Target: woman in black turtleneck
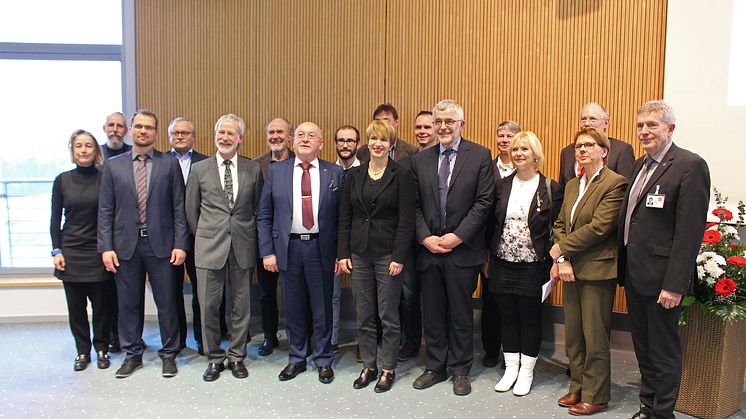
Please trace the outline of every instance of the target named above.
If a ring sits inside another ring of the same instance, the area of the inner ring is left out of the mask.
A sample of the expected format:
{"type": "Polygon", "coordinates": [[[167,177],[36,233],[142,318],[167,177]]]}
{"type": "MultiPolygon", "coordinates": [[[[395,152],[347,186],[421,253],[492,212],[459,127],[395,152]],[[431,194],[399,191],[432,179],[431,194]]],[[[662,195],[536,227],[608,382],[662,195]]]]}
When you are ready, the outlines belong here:
{"type": "Polygon", "coordinates": [[[58,175],[53,183],[50,231],[52,241],[55,270],[54,275],[63,282],[67,302],[70,325],[78,353],[75,359],[74,371],[83,371],[90,361],[91,345],[95,348],[98,357],[97,366],[102,369],[110,367],[108,354],[109,334],[111,327],[111,310],[115,303],[113,275],[106,271],[97,250],[97,213],[99,189],[102,175],[96,166],[102,163],[102,150],[93,135],[83,130],[77,130],[70,136],[69,145],[72,161],[76,164],[76,168],[58,175]],[[91,342],[87,310],[87,300],[91,300],[93,315],[93,342],[91,342]],[[65,224],[60,226],[64,210],[65,224]]]}

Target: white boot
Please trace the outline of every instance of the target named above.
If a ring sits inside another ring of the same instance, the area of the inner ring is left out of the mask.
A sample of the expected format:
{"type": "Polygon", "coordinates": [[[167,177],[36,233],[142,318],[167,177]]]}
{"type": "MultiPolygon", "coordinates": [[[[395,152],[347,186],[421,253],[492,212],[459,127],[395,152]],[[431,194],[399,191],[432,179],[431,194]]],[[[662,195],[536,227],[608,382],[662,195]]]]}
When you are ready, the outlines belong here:
{"type": "Polygon", "coordinates": [[[504,360],[506,365],[505,372],[500,381],[495,386],[495,391],[500,392],[506,392],[513,386],[519,373],[520,353],[504,353],[504,360]]]}
{"type": "Polygon", "coordinates": [[[524,396],[530,393],[534,374],[533,372],[538,357],[531,357],[521,353],[520,358],[520,368],[517,379],[513,388],[513,394],[517,396],[524,396]]]}

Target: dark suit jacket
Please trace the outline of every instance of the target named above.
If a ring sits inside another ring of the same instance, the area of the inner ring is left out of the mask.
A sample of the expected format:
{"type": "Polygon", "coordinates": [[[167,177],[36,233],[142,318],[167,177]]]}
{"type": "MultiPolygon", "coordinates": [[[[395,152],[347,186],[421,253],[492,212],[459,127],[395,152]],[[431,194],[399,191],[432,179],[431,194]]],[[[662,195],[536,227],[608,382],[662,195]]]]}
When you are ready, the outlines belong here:
{"type": "MultiPolygon", "coordinates": [[[[139,218],[131,151],[112,158],[105,166],[100,191],[98,217],[98,253],[115,250],[119,259],[128,260],[133,256],[138,240],[138,222],[139,218]]],[[[150,244],[156,257],[169,257],[173,249],[189,250],[188,230],[184,211],[184,183],[180,167],[175,158],[154,150],[147,201],[147,225],[150,244]]]]}
{"type": "MultiPolygon", "coordinates": [[[[432,235],[440,236],[447,233],[454,233],[464,242],[448,253],[455,266],[464,267],[482,265],[486,259],[486,238],[484,233],[485,225],[493,209],[494,199],[494,166],[492,162],[491,153],[487,148],[462,138],[451,177],[446,206],[446,223],[445,230],[441,232],[439,209],[439,190],[438,165],[440,150],[439,144],[416,154],[410,161],[417,194],[416,217],[416,241],[421,244],[424,239],[432,235]]],[[[424,246],[420,246],[416,264],[418,271],[427,269],[433,256],[424,246]]]]}
{"type": "MultiPolygon", "coordinates": [[[[395,160],[400,161],[409,157],[413,156],[417,153],[418,149],[417,147],[411,145],[402,139],[398,137],[396,143],[395,156],[395,160]]],[[[357,151],[356,156],[362,163],[370,161],[370,152],[367,144],[363,144],[357,151]]]]}
{"type": "Polygon", "coordinates": [[[499,154],[498,157],[495,158],[492,163],[494,167],[495,179],[496,184],[502,177],[501,178],[501,173],[499,169],[497,168],[497,164],[499,160],[499,154]]]}
{"type": "MultiPolygon", "coordinates": [[[[287,270],[287,264],[289,237],[292,225],[293,203],[293,174],[295,159],[287,159],[271,165],[263,187],[257,219],[260,257],[275,255],[280,270],[287,270]]],[[[324,271],[333,271],[336,257],[338,228],[338,212],[340,199],[344,182],[344,171],[340,166],[319,159],[320,193],[318,208],[319,242],[321,248],[322,266],[324,271]]]]}
{"type": "Polygon", "coordinates": [[[107,163],[107,160],[118,155],[123,154],[131,150],[132,146],[126,143],[125,142],[120,150],[111,150],[106,143],[101,146],[103,155],[103,164],[107,163]]]}
{"type": "MultiPolygon", "coordinates": [[[[260,164],[261,171],[264,178],[266,179],[268,172],[272,159],[272,155],[271,151],[270,151],[253,160],[260,164]]],[[[292,160],[296,157],[292,150],[288,150],[288,159],[292,160]]]]}
{"type": "Polygon", "coordinates": [[[617,259],[618,255],[617,238],[618,216],[628,183],[624,177],[604,167],[588,186],[585,193],[576,207],[574,219],[570,221],[572,208],[578,198],[580,178],[576,177],[570,180],[565,188],[562,209],[554,224],[554,242],[558,243],[562,252],[571,262],[577,280],[605,280],[617,278],[617,259]]]}
{"type": "MultiPolygon", "coordinates": [[[[540,173],[539,186],[531,202],[528,217],[528,225],[533,246],[538,257],[542,260],[546,260],[552,244],[550,238],[551,227],[561,209],[563,200],[562,191],[558,183],[550,179],[551,195],[551,203],[546,184],[546,177],[540,173]]],[[[516,172],[500,180],[496,185],[494,216],[495,225],[490,244],[491,254],[496,255],[501,241],[507,212],[508,204],[512,189],[512,185],[516,172]]]]}
{"type": "Polygon", "coordinates": [[[237,262],[242,270],[255,267],[257,250],[256,219],[263,181],[259,164],[239,155],[235,170],[238,171],[238,188],[233,208],[230,208],[221,184],[216,155],[207,159],[192,166],[186,190],[186,214],[189,227],[195,238],[194,249],[196,267],[215,270],[221,269],[227,260],[232,245],[237,262]]]}
{"type": "Polygon", "coordinates": [[[415,206],[414,181],[410,172],[393,161],[389,161],[386,171],[381,179],[380,189],[372,202],[366,204],[363,198],[363,187],[368,177],[368,161],[347,171],[340,209],[338,259],[350,258],[352,251],[358,254],[379,256],[391,254],[393,261],[403,264],[407,262],[411,253],[414,232],[415,206]]]}
{"type": "MultiPolygon", "coordinates": [[[[610,137],[610,148],[607,163],[607,167],[618,174],[622,175],[629,181],[631,181],[632,170],[635,160],[634,150],[631,145],[623,141],[610,137]]],[[[559,183],[564,188],[568,181],[576,177],[575,170],[576,164],[574,144],[571,144],[561,150],[560,173],[559,183]]]]}
{"type": "MultiPolygon", "coordinates": [[[[657,296],[662,289],[684,295],[689,291],[696,272],[696,260],[705,227],[710,191],[710,178],[708,164],[698,155],[673,144],[649,178],[631,214],[628,244],[624,245],[625,218],[629,197],[629,190],[622,204],[619,219],[619,235],[620,257],[618,278],[621,285],[632,285],[639,294],[647,296],[657,296]],[[646,194],[656,191],[665,195],[664,208],[650,208],[645,205],[646,194]]],[[[633,180],[643,166],[644,157],[637,160],[634,167],[633,180]]]]}

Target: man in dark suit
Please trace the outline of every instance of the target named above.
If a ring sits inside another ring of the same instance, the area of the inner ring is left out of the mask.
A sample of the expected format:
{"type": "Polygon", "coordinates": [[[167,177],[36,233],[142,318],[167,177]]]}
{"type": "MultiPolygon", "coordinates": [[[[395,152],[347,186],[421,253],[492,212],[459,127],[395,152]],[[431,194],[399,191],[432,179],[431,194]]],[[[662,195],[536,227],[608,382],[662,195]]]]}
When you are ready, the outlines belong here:
{"type": "Polygon", "coordinates": [[[256,217],[263,180],[259,164],[237,154],[238,148],[244,138],[245,123],[237,115],[229,114],[221,117],[215,125],[215,144],[218,151],[216,155],[194,165],[187,184],[186,213],[190,230],[195,237],[194,250],[198,281],[198,295],[202,303],[203,333],[209,364],[203,375],[204,381],[215,381],[223,370],[226,353],[220,346],[220,307],[224,294],[223,290],[226,280],[230,285],[232,306],[229,349],[227,354],[228,366],[235,378],[247,378],[248,372],[244,363],[249,326],[251,270],[257,265],[256,217]]]}
{"type": "Polygon", "coordinates": [[[184,184],[178,161],[152,148],[158,135],[156,114],[148,110],[138,110],[130,121],[134,146],[132,151],[113,158],[105,167],[100,190],[98,218],[98,249],[107,270],[116,273],[118,292],[119,322],[118,327],[121,346],[126,353],[125,361],[116,373],[117,378],[126,378],[142,366],[145,276],[147,272],[157,309],[162,346],[158,353],[163,363],[162,374],[165,378],[175,376],[177,372],[175,358],[179,351],[180,340],[176,307],[172,266],[183,264],[189,246],[188,233],[184,211],[184,184]]]}
{"type": "Polygon", "coordinates": [[[666,102],[658,100],[645,103],[637,112],[637,134],[645,155],[634,164],[633,182],[622,204],[619,220],[620,250],[618,280],[625,287],[633,341],[641,375],[640,409],[632,418],[672,418],[679,390],[682,358],[678,322],[681,311],[681,299],[692,288],[696,270],[696,258],[705,228],[710,189],[710,177],[707,163],[699,156],[674,144],[672,138],[676,123],[674,111],[666,102]]]}
{"type": "MultiPolygon", "coordinates": [[[[400,138],[397,138],[392,145],[388,156],[395,161],[399,161],[412,156],[417,152],[416,148],[400,138]]],[[[374,111],[373,116],[373,120],[386,120],[397,130],[399,121],[399,116],[395,107],[388,103],[380,104],[374,111]]],[[[366,143],[359,148],[357,155],[358,159],[362,162],[366,162],[370,160],[370,152],[366,143]]]]}
{"type": "MultiPolygon", "coordinates": [[[[186,315],[183,296],[184,270],[188,274],[192,287],[193,332],[199,354],[204,355],[202,342],[200,308],[197,293],[197,280],[194,262],[194,250],[189,248],[185,263],[174,267],[174,272],[177,310],[179,322],[180,339],[180,349],[186,348],[187,330],[186,315]]],[[[177,117],[170,122],[168,129],[169,142],[172,148],[169,153],[177,159],[181,168],[184,181],[186,182],[193,164],[208,157],[193,150],[196,135],[196,131],[193,122],[183,117],[177,117]]],[[[190,234],[190,244],[194,244],[194,237],[190,234]]],[[[225,310],[224,303],[222,309],[223,314],[225,310]]]]}
{"type": "MultiPolygon", "coordinates": [[[[633,165],[635,160],[634,151],[631,145],[623,141],[608,136],[611,146],[608,157],[608,168],[630,180],[633,165]]],[[[599,104],[594,102],[590,102],[583,106],[580,113],[579,128],[582,129],[592,127],[606,133],[609,122],[609,115],[605,108],[599,104]]],[[[576,162],[574,144],[570,144],[561,150],[561,154],[559,183],[563,188],[568,181],[580,174],[581,166],[576,162]]]]}
{"type": "MultiPolygon", "coordinates": [[[[277,336],[279,322],[278,317],[277,289],[279,276],[279,272],[270,272],[264,269],[263,263],[258,263],[257,271],[258,289],[257,298],[261,306],[262,324],[264,339],[257,352],[261,356],[270,355],[279,344],[277,336]]],[[[268,123],[265,130],[269,151],[255,160],[260,164],[263,177],[266,179],[270,166],[278,162],[288,159],[294,159],[295,155],[289,148],[289,144],[292,138],[292,124],[283,118],[275,118],[268,123]]]]}
{"type": "Polygon", "coordinates": [[[128,131],[124,115],[120,112],[115,112],[107,116],[103,129],[107,137],[107,142],[102,147],[104,159],[104,165],[109,158],[131,151],[132,146],[125,143],[124,138],[128,131]]]}
{"type": "Polygon", "coordinates": [[[338,206],[344,179],[343,168],[317,158],[324,142],[321,130],[315,123],[306,122],[299,125],[295,131],[293,146],[296,155],[295,159],[282,161],[271,166],[263,188],[259,212],[257,217],[260,251],[264,266],[269,272],[281,272],[285,307],[286,329],[289,345],[289,363],[278,376],[281,381],[290,380],[306,369],[307,338],[308,334],[306,318],[309,307],[313,320],[314,360],[319,372],[319,382],[330,383],[334,376],[331,364],[333,357],[331,346],[332,304],[334,274],[337,269],[336,257],[338,206]]]}
{"type": "Polygon", "coordinates": [[[456,395],[466,395],[472,392],[468,375],[473,362],[473,330],[472,295],[477,285],[477,275],[486,258],[486,240],[484,229],[494,204],[494,167],[489,149],[460,137],[465,124],[463,108],[454,100],[441,100],[433,110],[433,120],[440,144],[418,154],[410,160],[418,195],[416,217],[416,242],[421,243],[415,267],[421,272],[422,298],[427,365],[426,371],[412,383],[415,389],[425,389],[447,378],[447,368],[454,376],[453,390],[456,395]]]}

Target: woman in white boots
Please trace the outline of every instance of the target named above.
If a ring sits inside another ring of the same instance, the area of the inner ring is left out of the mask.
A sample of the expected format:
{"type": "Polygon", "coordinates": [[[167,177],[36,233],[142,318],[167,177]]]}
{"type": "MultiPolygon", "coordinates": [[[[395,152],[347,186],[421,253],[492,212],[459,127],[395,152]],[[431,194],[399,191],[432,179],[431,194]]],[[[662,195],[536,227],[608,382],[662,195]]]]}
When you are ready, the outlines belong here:
{"type": "Polygon", "coordinates": [[[512,388],[515,395],[524,396],[530,392],[533,379],[533,371],[538,356],[542,335],[541,321],[542,313],[541,287],[548,279],[552,261],[549,255],[551,243],[550,235],[553,223],[562,205],[562,195],[560,185],[538,172],[545,160],[540,141],[533,132],[520,132],[515,136],[509,151],[512,163],[516,169],[515,173],[499,181],[496,186],[495,229],[491,242],[489,268],[489,295],[496,299],[501,321],[501,333],[506,371],[494,389],[499,392],[506,392],[512,388]]]}

